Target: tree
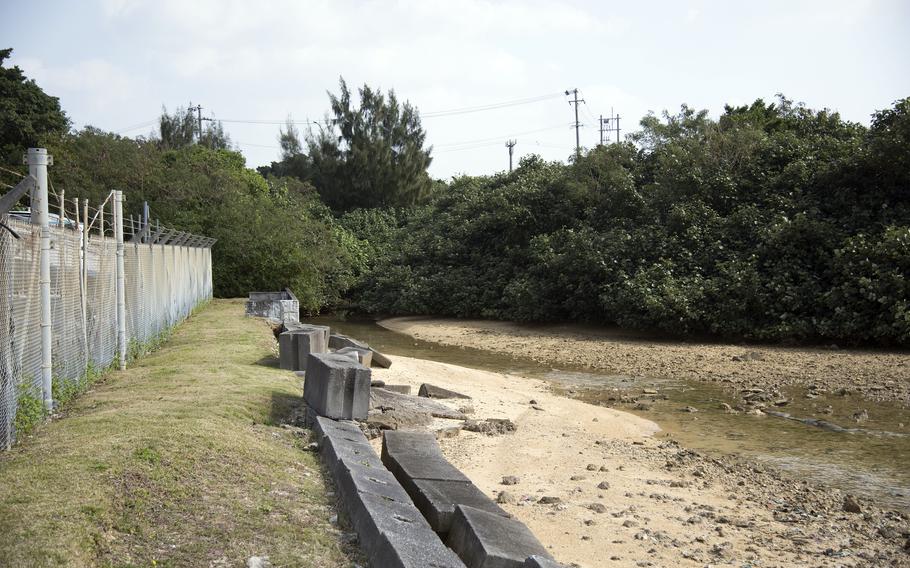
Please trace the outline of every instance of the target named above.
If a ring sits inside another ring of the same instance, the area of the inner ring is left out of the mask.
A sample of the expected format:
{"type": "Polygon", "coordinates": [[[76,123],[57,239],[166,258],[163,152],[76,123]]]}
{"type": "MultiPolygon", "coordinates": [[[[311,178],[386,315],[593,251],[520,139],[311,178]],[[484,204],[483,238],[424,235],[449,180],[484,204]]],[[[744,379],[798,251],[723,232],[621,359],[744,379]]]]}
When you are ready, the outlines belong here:
{"type": "Polygon", "coordinates": [[[328,126],[315,133],[310,129],[307,139],[307,147],[312,169],[312,180],[325,203],[336,212],[371,207],[414,205],[427,196],[433,186],[427,170],[431,162],[431,148],[424,149],[425,136],[417,110],[408,103],[400,104],[393,90],[386,95],[365,85],[359,90],[360,106],[354,108],[350,91],[342,77],[339,96],[329,93],[333,118],[328,126]]]}
{"type": "Polygon", "coordinates": [[[19,163],[18,156],[25,148],[43,145],[48,137],[63,134],[69,129],[70,123],[66,115],[61,109],[58,98],[47,95],[34,81],[27,78],[18,66],[8,67],[3,66],[3,62],[11,56],[13,49],[0,49],[0,158],[7,162],[19,163]]]}
{"type": "Polygon", "coordinates": [[[166,107],[162,107],[162,112],[159,122],[159,143],[163,149],[175,149],[189,146],[196,142],[213,150],[231,150],[232,146],[229,136],[225,132],[221,122],[206,119],[206,126],[200,131],[198,119],[192,107],[184,108],[179,106],[173,115],[168,114],[166,107]]]}

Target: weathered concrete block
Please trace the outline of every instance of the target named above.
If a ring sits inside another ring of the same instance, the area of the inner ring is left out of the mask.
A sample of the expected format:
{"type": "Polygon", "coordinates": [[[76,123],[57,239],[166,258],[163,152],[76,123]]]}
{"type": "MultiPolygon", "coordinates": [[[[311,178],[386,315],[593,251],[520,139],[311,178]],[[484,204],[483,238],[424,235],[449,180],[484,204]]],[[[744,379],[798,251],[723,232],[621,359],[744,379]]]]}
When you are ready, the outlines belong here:
{"type": "Polygon", "coordinates": [[[374,469],[387,470],[362,433],[358,433],[355,437],[347,434],[326,436],[321,445],[321,453],[326,466],[333,474],[337,474],[344,465],[357,465],[374,469]]]}
{"type": "Polygon", "coordinates": [[[365,419],[369,410],[370,370],[343,355],[314,353],[308,355],[307,370],[304,385],[304,400],[321,416],[337,419],[365,419]]]}
{"type": "Polygon", "coordinates": [[[466,476],[444,458],[433,433],[425,432],[387,430],[383,432],[382,461],[412,496],[418,492],[414,481],[422,480],[454,481],[464,483],[471,483],[466,476]]]}
{"type": "MultiPolygon", "coordinates": [[[[379,461],[379,467],[366,465],[344,458],[338,462],[336,480],[342,499],[348,502],[355,492],[368,493],[394,501],[405,503],[410,502],[410,498],[395,477],[379,461]]],[[[374,455],[377,462],[379,457],[374,455]]]]}
{"type": "Polygon", "coordinates": [[[562,565],[550,558],[537,555],[529,556],[523,565],[524,568],[566,568],[562,565]]]}
{"type": "Polygon", "coordinates": [[[372,359],[372,351],[369,349],[354,347],[346,347],[336,351],[337,354],[344,354],[350,356],[354,356],[359,363],[366,367],[370,367],[372,359]]]}
{"type": "Polygon", "coordinates": [[[446,389],[426,383],[425,383],[420,386],[418,393],[418,396],[427,398],[448,399],[454,398],[465,399],[469,399],[472,397],[450,390],[446,389]]]}
{"type": "Polygon", "coordinates": [[[342,334],[331,334],[329,338],[329,347],[337,351],[346,347],[352,347],[362,349],[369,349],[372,353],[372,358],[371,365],[388,369],[391,365],[391,360],[371,347],[367,344],[342,334]]]}
{"type": "Polygon", "coordinates": [[[449,532],[456,505],[463,505],[491,513],[509,517],[508,513],[502,509],[472,483],[457,481],[425,480],[414,480],[415,492],[410,495],[414,503],[437,533],[445,533],[449,532]]]}
{"type": "Polygon", "coordinates": [[[305,328],[303,329],[294,331],[294,339],[297,344],[297,370],[307,371],[308,357],[311,353],[327,353],[328,351],[324,333],[318,329],[309,329],[305,328]]]}
{"type": "Polygon", "coordinates": [[[392,500],[387,497],[365,492],[358,492],[348,496],[345,504],[362,546],[370,558],[370,565],[379,568],[465,568],[454,552],[444,545],[412,503],[392,500]]]}
{"type": "Polygon", "coordinates": [[[337,420],[332,419],[321,416],[317,416],[314,420],[312,427],[318,443],[322,443],[323,439],[327,436],[334,434],[345,434],[352,436],[362,435],[362,432],[357,424],[351,421],[337,420]]]}
{"type": "Polygon", "coordinates": [[[297,355],[297,348],[295,334],[293,331],[285,331],[279,335],[278,339],[279,343],[279,365],[281,369],[294,371],[298,370],[297,355]]]}
{"type": "Polygon", "coordinates": [[[458,504],[454,513],[446,542],[449,547],[456,552],[468,568],[523,568],[528,557],[535,555],[550,558],[546,550],[525,525],[519,521],[458,504]]]}

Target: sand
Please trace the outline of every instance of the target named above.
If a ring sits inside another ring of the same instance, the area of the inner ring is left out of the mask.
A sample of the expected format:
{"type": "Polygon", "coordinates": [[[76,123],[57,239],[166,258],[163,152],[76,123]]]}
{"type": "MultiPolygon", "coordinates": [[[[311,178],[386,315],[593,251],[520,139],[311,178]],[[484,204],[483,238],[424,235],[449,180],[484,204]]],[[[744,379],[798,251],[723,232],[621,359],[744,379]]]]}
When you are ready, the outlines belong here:
{"type": "MultiPolygon", "coordinates": [[[[662,437],[656,424],[635,415],[550,394],[547,384],[539,380],[402,357],[394,357],[391,369],[373,369],[373,377],[391,383],[410,384],[415,391],[425,381],[469,395],[472,401],[447,401],[454,409],[470,403],[475,418],[510,418],[518,427],[514,433],[492,436],[467,431],[439,441],[446,456],[492,499],[505,490],[517,500],[501,506],[525,523],[560,562],[586,567],[747,565],[754,566],[832,566],[907,565],[910,556],[901,550],[908,520],[897,513],[883,512],[862,504],[865,515],[843,512],[843,496],[835,490],[816,488],[745,463],[702,456],[662,437]],[[506,486],[501,483],[504,476],[518,476],[519,484],[506,486]],[[537,503],[543,496],[559,498],[556,504],[537,503]],[[597,488],[604,481],[609,488],[597,488]]],[[[458,422],[438,420],[437,427],[458,422]]]]}

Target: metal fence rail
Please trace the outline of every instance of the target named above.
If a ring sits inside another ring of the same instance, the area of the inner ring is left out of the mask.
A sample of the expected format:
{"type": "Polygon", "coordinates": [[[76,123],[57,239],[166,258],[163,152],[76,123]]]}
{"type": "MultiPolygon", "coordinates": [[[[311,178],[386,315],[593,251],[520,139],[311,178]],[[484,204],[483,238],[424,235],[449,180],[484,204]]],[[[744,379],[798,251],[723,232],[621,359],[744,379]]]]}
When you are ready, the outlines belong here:
{"type": "MultiPolygon", "coordinates": [[[[121,364],[127,354],[121,352],[150,342],[188,316],[197,305],[213,297],[211,247],[215,240],[158,226],[152,227],[148,220],[118,224],[123,233],[117,238],[118,223],[97,226],[94,233],[86,220],[87,206],[80,213],[78,203],[70,215],[61,199],[59,222],[49,228],[51,373],[54,390],[81,380],[90,368],[100,369],[110,366],[121,356],[121,364]],[[118,337],[118,297],[117,246],[122,243],[125,338],[118,337]]],[[[0,221],[18,235],[0,228],[0,448],[7,448],[15,442],[15,420],[22,396],[48,400],[43,361],[40,282],[41,226],[21,217],[0,215],[0,221]]]]}

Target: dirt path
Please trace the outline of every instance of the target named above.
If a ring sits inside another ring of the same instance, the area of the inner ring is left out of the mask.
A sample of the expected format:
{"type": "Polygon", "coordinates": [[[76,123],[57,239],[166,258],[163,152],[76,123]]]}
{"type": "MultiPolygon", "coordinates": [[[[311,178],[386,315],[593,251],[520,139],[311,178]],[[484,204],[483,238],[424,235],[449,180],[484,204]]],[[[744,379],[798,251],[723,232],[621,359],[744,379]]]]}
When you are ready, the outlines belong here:
{"type": "Polygon", "coordinates": [[[383,327],[424,340],[454,346],[472,347],[519,357],[526,357],[545,364],[559,364],[596,369],[610,374],[732,383],[739,386],[772,389],[795,386],[809,388],[816,392],[836,392],[843,388],[872,400],[891,400],[910,407],[910,353],[882,351],[779,347],[775,346],[677,342],[646,340],[629,333],[571,326],[526,326],[503,322],[417,318],[393,318],[379,321],[383,327]]]}

